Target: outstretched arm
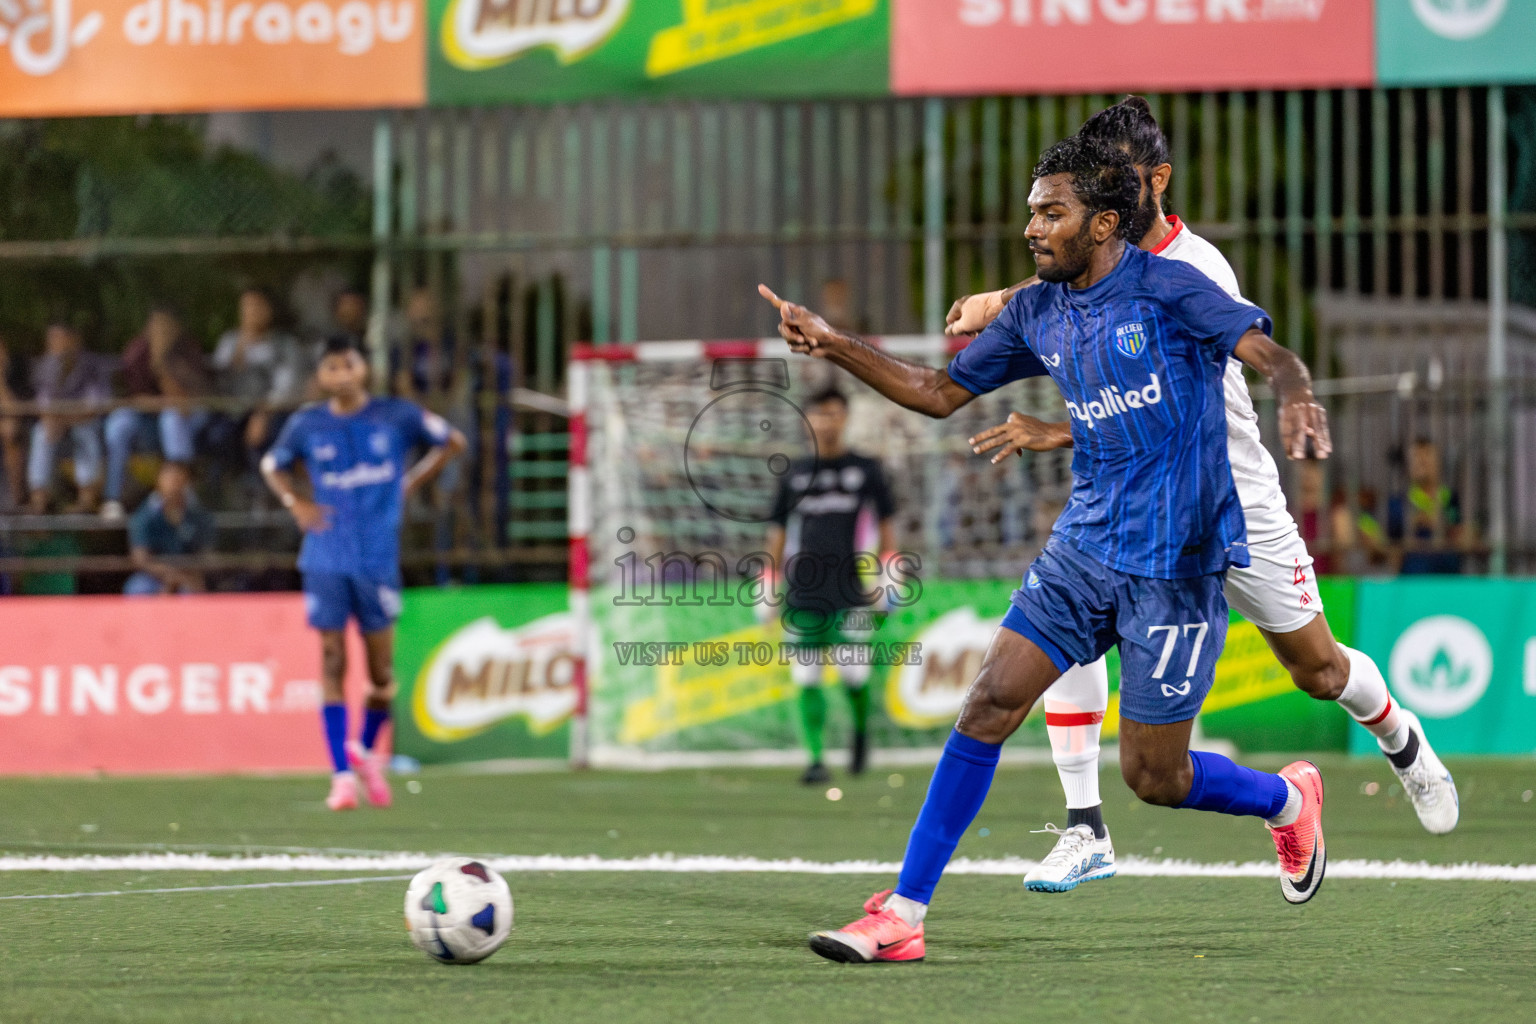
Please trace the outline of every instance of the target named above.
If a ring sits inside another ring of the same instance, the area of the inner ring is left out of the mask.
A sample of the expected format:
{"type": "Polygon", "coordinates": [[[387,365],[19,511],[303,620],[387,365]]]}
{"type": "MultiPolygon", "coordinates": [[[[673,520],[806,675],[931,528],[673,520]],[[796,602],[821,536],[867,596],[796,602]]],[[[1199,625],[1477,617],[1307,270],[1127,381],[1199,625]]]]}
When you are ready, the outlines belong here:
{"type": "Polygon", "coordinates": [[[1332,448],[1326,413],[1313,394],[1310,375],[1305,365],[1296,354],[1277,344],[1256,327],[1247,332],[1234,348],[1234,355],[1268,379],[1278,399],[1281,440],[1288,457],[1294,460],[1328,458],[1332,448]]]}
{"type": "Polygon", "coordinates": [[[763,284],[758,291],[779,310],[781,318],[779,331],[795,352],[825,359],[848,371],[897,404],[935,418],[945,418],[976,396],[951,379],[946,371],[907,361],[884,352],[856,337],[833,329],[823,318],[804,307],[781,299],[763,284]]]}

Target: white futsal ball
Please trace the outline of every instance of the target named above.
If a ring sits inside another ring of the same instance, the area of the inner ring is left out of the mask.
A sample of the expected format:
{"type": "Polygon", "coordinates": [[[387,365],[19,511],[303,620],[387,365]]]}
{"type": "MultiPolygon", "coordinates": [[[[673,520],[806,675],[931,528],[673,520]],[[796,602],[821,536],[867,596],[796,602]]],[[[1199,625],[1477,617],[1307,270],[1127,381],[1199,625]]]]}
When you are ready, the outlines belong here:
{"type": "Polygon", "coordinates": [[[471,964],[485,959],[497,950],[509,935],[513,921],[513,902],[508,885],[502,876],[483,862],[463,857],[441,860],[414,876],[407,890],[404,908],[406,923],[414,945],[437,961],[449,964],[471,964]]]}

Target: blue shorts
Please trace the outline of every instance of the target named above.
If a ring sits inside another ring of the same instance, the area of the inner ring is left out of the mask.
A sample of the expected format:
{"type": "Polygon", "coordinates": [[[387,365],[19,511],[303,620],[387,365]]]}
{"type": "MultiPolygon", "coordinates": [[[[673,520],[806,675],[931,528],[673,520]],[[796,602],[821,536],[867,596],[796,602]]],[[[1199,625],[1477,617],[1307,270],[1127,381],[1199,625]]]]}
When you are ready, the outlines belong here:
{"type": "Polygon", "coordinates": [[[388,578],[380,578],[369,575],[322,572],[304,572],[302,576],[308,623],[313,628],[324,631],[344,630],[349,617],[356,618],[361,633],[370,634],[389,628],[399,616],[401,608],[401,586],[398,574],[388,578]]]}
{"type": "Polygon", "coordinates": [[[1214,682],[1215,666],[1224,645],[1229,618],[1223,588],[1225,573],[1169,580],[1133,576],[1108,568],[1054,537],[1027,571],[1022,586],[1011,595],[1011,608],[1001,624],[1038,644],[1063,673],[1074,664],[1090,665],[1118,643],[1121,657],[1120,715],[1143,724],[1166,724],[1194,718],[1214,682]]]}

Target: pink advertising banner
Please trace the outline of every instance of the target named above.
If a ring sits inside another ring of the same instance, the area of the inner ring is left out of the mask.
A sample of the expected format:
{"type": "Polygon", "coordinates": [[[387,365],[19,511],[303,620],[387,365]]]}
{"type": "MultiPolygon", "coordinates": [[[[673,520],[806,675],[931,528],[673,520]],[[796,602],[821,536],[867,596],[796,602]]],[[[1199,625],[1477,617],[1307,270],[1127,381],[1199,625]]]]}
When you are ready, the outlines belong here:
{"type": "Polygon", "coordinates": [[[892,73],[894,92],[904,95],[940,95],[1287,88],[1369,85],[1374,80],[1374,0],[893,0],[892,73]]]}
{"type": "MultiPolygon", "coordinates": [[[[90,597],[0,599],[0,774],[215,772],[326,769],[327,761],[317,715],[320,702],[318,640],[306,626],[301,594],[259,594],[152,598],[90,597]]],[[[355,671],[362,663],[360,649],[349,660],[355,671]]],[[[349,693],[358,693],[357,679],[349,679],[349,693]]]]}

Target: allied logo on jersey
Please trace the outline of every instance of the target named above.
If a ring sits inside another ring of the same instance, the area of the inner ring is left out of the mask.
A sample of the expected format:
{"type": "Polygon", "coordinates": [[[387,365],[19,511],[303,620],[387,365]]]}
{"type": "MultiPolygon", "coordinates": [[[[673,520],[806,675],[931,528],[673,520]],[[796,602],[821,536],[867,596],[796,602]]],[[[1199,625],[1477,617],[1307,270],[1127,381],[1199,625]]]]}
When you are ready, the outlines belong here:
{"type": "Polygon", "coordinates": [[[858,492],[863,485],[865,476],[863,469],[857,466],[848,466],[841,470],[841,484],[843,491],[858,492]]]}
{"type": "Polygon", "coordinates": [[[389,438],[383,431],[372,433],[370,440],[370,446],[375,454],[381,456],[388,454],[389,450],[389,438]]]}
{"type": "Polygon", "coordinates": [[[1147,335],[1143,322],[1137,321],[1118,326],[1115,333],[1115,344],[1118,351],[1123,355],[1130,358],[1136,358],[1140,356],[1147,344],[1147,335]]]}
{"type": "Polygon", "coordinates": [[[1027,573],[1026,582],[1026,586],[1031,589],[1038,589],[1042,586],[1042,582],[1032,567],[1027,573]]]}
{"type": "Polygon", "coordinates": [[[1152,373],[1149,385],[1141,388],[1129,388],[1122,392],[1119,386],[1115,385],[1099,390],[1097,399],[1081,403],[1068,400],[1065,404],[1071,416],[1087,424],[1090,429],[1095,428],[1097,423],[1145,407],[1161,403],[1163,397],[1159,377],[1152,373]]]}

